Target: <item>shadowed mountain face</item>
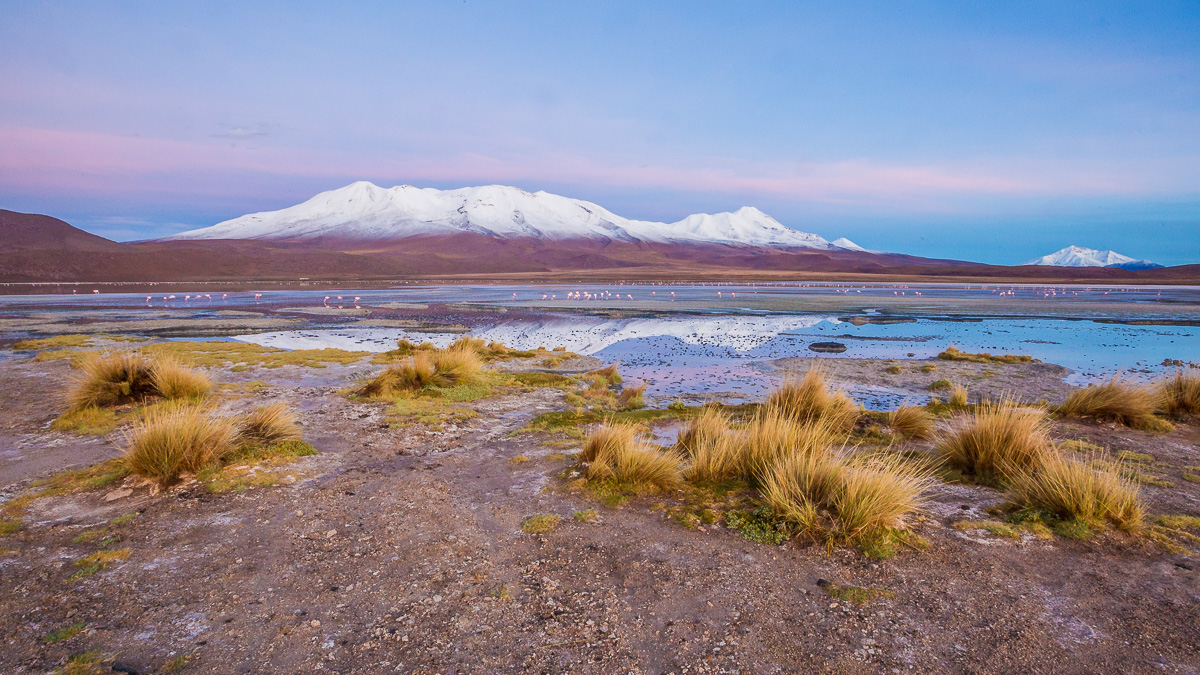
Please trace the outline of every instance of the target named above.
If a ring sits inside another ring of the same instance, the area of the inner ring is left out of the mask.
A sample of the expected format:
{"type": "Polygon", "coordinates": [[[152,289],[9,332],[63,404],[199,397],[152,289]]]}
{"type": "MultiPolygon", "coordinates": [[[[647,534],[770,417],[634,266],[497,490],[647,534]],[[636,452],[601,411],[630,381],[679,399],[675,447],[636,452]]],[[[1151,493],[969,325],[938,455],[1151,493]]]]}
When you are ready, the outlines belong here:
{"type": "Polygon", "coordinates": [[[1133,272],[1109,268],[1006,267],[839,249],[769,248],[727,244],[691,244],[591,239],[553,240],[534,238],[500,238],[474,233],[410,236],[400,240],[373,242],[325,237],[289,242],[262,240],[196,240],[119,243],[95,236],[49,216],[0,211],[0,282],[101,282],[295,280],[305,278],[351,282],[426,277],[505,277],[511,280],[567,277],[576,272],[591,279],[686,279],[731,277],[796,278],[802,274],[923,277],[928,279],[997,278],[1028,280],[1142,282],[1200,280],[1200,265],[1133,272]]]}
{"type": "Polygon", "coordinates": [[[78,229],[59,219],[44,215],[26,214],[0,209],[0,242],[6,252],[14,250],[26,251],[123,251],[123,245],[78,229]]]}

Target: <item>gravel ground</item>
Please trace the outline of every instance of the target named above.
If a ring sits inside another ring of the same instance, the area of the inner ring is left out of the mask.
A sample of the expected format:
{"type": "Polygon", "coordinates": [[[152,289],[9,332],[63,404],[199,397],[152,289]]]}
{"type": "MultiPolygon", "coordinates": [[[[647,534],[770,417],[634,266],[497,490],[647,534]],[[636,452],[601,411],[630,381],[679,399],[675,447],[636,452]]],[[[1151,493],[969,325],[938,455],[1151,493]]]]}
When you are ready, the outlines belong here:
{"type": "MultiPolygon", "coordinates": [[[[538,413],[562,408],[561,392],[546,388],[474,402],[478,417],[437,431],[420,425],[386,429],[384,404],[352,402],[340,392],[373,365],[332,366],[313,377],[296,367],[238,373],[212,372],[222,382],[265,381],[269,386],[229,399],[225,406],[241,408],[279,399],[302,411],[306,439],[321,452],[293,463],[279,485],[217,496],[192,483],[152,496],[145,487],[108,502],[105,489],[35,501],[23,530],[1,539],[0,673],[44,673],[84,650],[99,649],[122,672],[273,673],[662,672],[920,672],[1045,673],[1197,672],[1200,667],[1200,591],[1194,555],[1170,554],[1130,536],[1111,534],[1089,542],[1005,538],[949,527],[962,518],[980,519],[1002,496],[986,488],[940,484],[916,529],[932,546],[877,562],[848,549],[754,543],[718,525],[686,529],[637,499],[613,510],[558,487],[571,460],[556,459],[544,436],[511,433],[538,413]],[[76,542],[79,533],[131,512],[138,517],[106,528],[107,547],[129,547],[130,558],[75,581],[75,561],[99,549],[101,542],[76,542]],[[523,519],[541,513],[560,515],[563,524],[543,536],[521,532],[523,519]],[[860,605],[831,597],[828,584],[876,589],[876,597],[860,605]],[[572,520],[576,510],[598,508],[598,523],[572,520]],[[78,625],[78,633],[52,644],[46,634],[78,625]]],[[[10,496],[36,476],[112,456],[111,443],[46,431],[61,406],[54,395],[68,376],[63,362],[0,361],[0,495],[10,496]]],[[[1189,423],[1161,436],[1074,420],[1054,425],[1054,435],[1152,454],[1148,470],[1173,485],[1144,488],[1151,513],[1200,514],[1200,486],[1182,479],[1185,466],[1200,465],[1200,430],[1189,423]]],[[[1055,366],[999,366],[1005,384],[1044,383],[1054,395],[1055,366]]],[[[847,386],[877,375],[886,364],[866,361],[834,369],[847,386]]],[[[945,372],[895,376],[915,390],[945,372]]]]}

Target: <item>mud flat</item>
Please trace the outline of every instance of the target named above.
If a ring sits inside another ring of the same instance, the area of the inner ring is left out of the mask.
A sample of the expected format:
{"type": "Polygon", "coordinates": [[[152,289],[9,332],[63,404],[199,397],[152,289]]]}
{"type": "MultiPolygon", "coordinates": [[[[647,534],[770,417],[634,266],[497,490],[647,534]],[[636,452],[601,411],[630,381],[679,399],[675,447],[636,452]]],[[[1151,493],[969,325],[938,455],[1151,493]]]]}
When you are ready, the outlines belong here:
{"type": "MultiPolygon", "coordinates": [[[[761,543],[724,524],[677,518],[694,504],[672,494],[639,496],[613,506],[574,485],[580,427],[532,431],[529,423],[569,407],[570,386],[507,386],[424,420],[405,415],[392,404],[346,396],[362,379],[384,368],[372,354],[278,366],[260,355],[240,354],[204,367],[217,383],[216,415],[281,401],[301,413],[304,439],[319,451],[281,467],[246,466],[242,476],[271,471],[271,480],[247,480],[224,492],[194,478],[159,493],[133,479],[56,491],[24,502],[18,529],[1,537],[0,672],[48,673],[73,658],[91,658],[121,672],[345,672],[1195,672],[1200,666],[1200,588],[1194,542],[1180,541],[1167,548],[1143,537],[1108,531],[1087,540],[1001,535],[953,526],[963,521],[997,521],[987,510],[1005,500],[994,488],[938,480],[912,530],[928,543],[878,560],[853,549],[796,542],[761,543]],[[533,515],[556,515],[562,521],[548,533],[528,534],[522,526],[533,515]],[[123,558],[93,569],[88,561],[101,552],[124,551],[123,558]]],[[[125,422],[107,434],[86,436],[50,429],[65,405],[59,397],[72,375],[68,358],[35,360],[36,351],[9,352],[0,362],[0,509],[41,490],[36,480],[115,457],[125,422]]],[[[1129,453],[1150,515],[1200,515],[1200,432],[1194,420],[1178,420],[1170,432],[1149,433],[1076,418],[1053,421],[1051,435],[1129,453]]],[[[966,383],[972,396],[1011,393],[1058,403],[1067,392],[1058,365],[823,359],[838,386],[883,386],[917,397],[939,378],[966,383]]],[[[598,365],[597,359],[500,363],[505,372],[572,373],[598,365]]],[[[661,439],[677,432],[691,412],[635,411],[661,439]]],[[[932,441],[890,441],[892,450],[927,453],[932,441]]],[[[153,347],[160,340],[132,343],[95,343],[77,349],[153,347]]],[[[784,359],[771,364],[785,370],[808,362],[784,359]]]]}

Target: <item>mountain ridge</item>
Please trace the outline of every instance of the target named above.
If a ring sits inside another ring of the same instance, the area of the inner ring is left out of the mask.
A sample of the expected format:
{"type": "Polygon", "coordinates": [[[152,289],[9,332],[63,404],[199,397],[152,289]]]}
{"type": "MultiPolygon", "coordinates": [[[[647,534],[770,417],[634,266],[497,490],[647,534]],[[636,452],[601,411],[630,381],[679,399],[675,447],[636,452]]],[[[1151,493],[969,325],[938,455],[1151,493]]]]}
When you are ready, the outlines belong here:
{"type": "Polygon", "coordinates": [[[1025,265],[1064,267],[1087,267],[1116,268],[1130,270],[1156,269],[1164,266],[1147,260],[1140,260],[1109,250],[1102,250],[1092,249],[1075,245],[1071,245],[1053,253],[1028,261],[1025,265]]]}
{"type": "Polygon", "coordinates": [[[160,241],[215,239],[308,240],[325,237],[343,240],[384,241],[418,236],[472,233],[503,239],[526,237],[551,240],[585,239],[664,244],[717,244],[771,248],[867,251],[845,238],[831,242],[817,235],[789,228],[755,207],[745,206],[733,212],[693,214],[671,224],[623,218],[597,204],[540,191],[530,192],[510,186],[492,185],[444,190],[406,185],[384,188],[362,180],[340,188],[323,192],[299,204],[273,211],[248,214],[207,227],[171,235],[160,241]]]}

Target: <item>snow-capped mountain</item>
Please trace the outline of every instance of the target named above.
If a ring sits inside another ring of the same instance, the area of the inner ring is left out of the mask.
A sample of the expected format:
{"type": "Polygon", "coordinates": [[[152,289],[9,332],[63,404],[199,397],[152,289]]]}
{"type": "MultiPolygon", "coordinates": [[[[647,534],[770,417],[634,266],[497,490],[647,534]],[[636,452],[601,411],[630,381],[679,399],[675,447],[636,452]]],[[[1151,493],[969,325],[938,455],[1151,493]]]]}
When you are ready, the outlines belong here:
{"type": "Polygon", "coordinates": [[[1102,251],[1071,245],[1054,253],[1023,263],[1027,265],[1055,266],[1064,267],[1102,267],[1119,268],[1133,270],[1158,268],[1163,266],[1146,260],[1139,260],[1108,250],[1102,251]]]}
{"type": "Polygon", "coordinates": [[[498,238],[605,239],[630,242],[735,244],[758,247],[866,251],[844,237],[832,243],[817,235],[790,229],[756,208],[746,206],[731,213],[695,214],[673,223],[630,220],[614,214],[596,204],[539,191],[534,194],[517,188],[496,185],[445,190],[407,186],[383,188],[363,180],[339,189],[323,192],[300,204],[276,211],[249,214],[208,227],[173,235],[167,240],[226,239],[300,240],[322,238],[371,241],[397,239],[419,235],[479,234],[498,238]]]}

